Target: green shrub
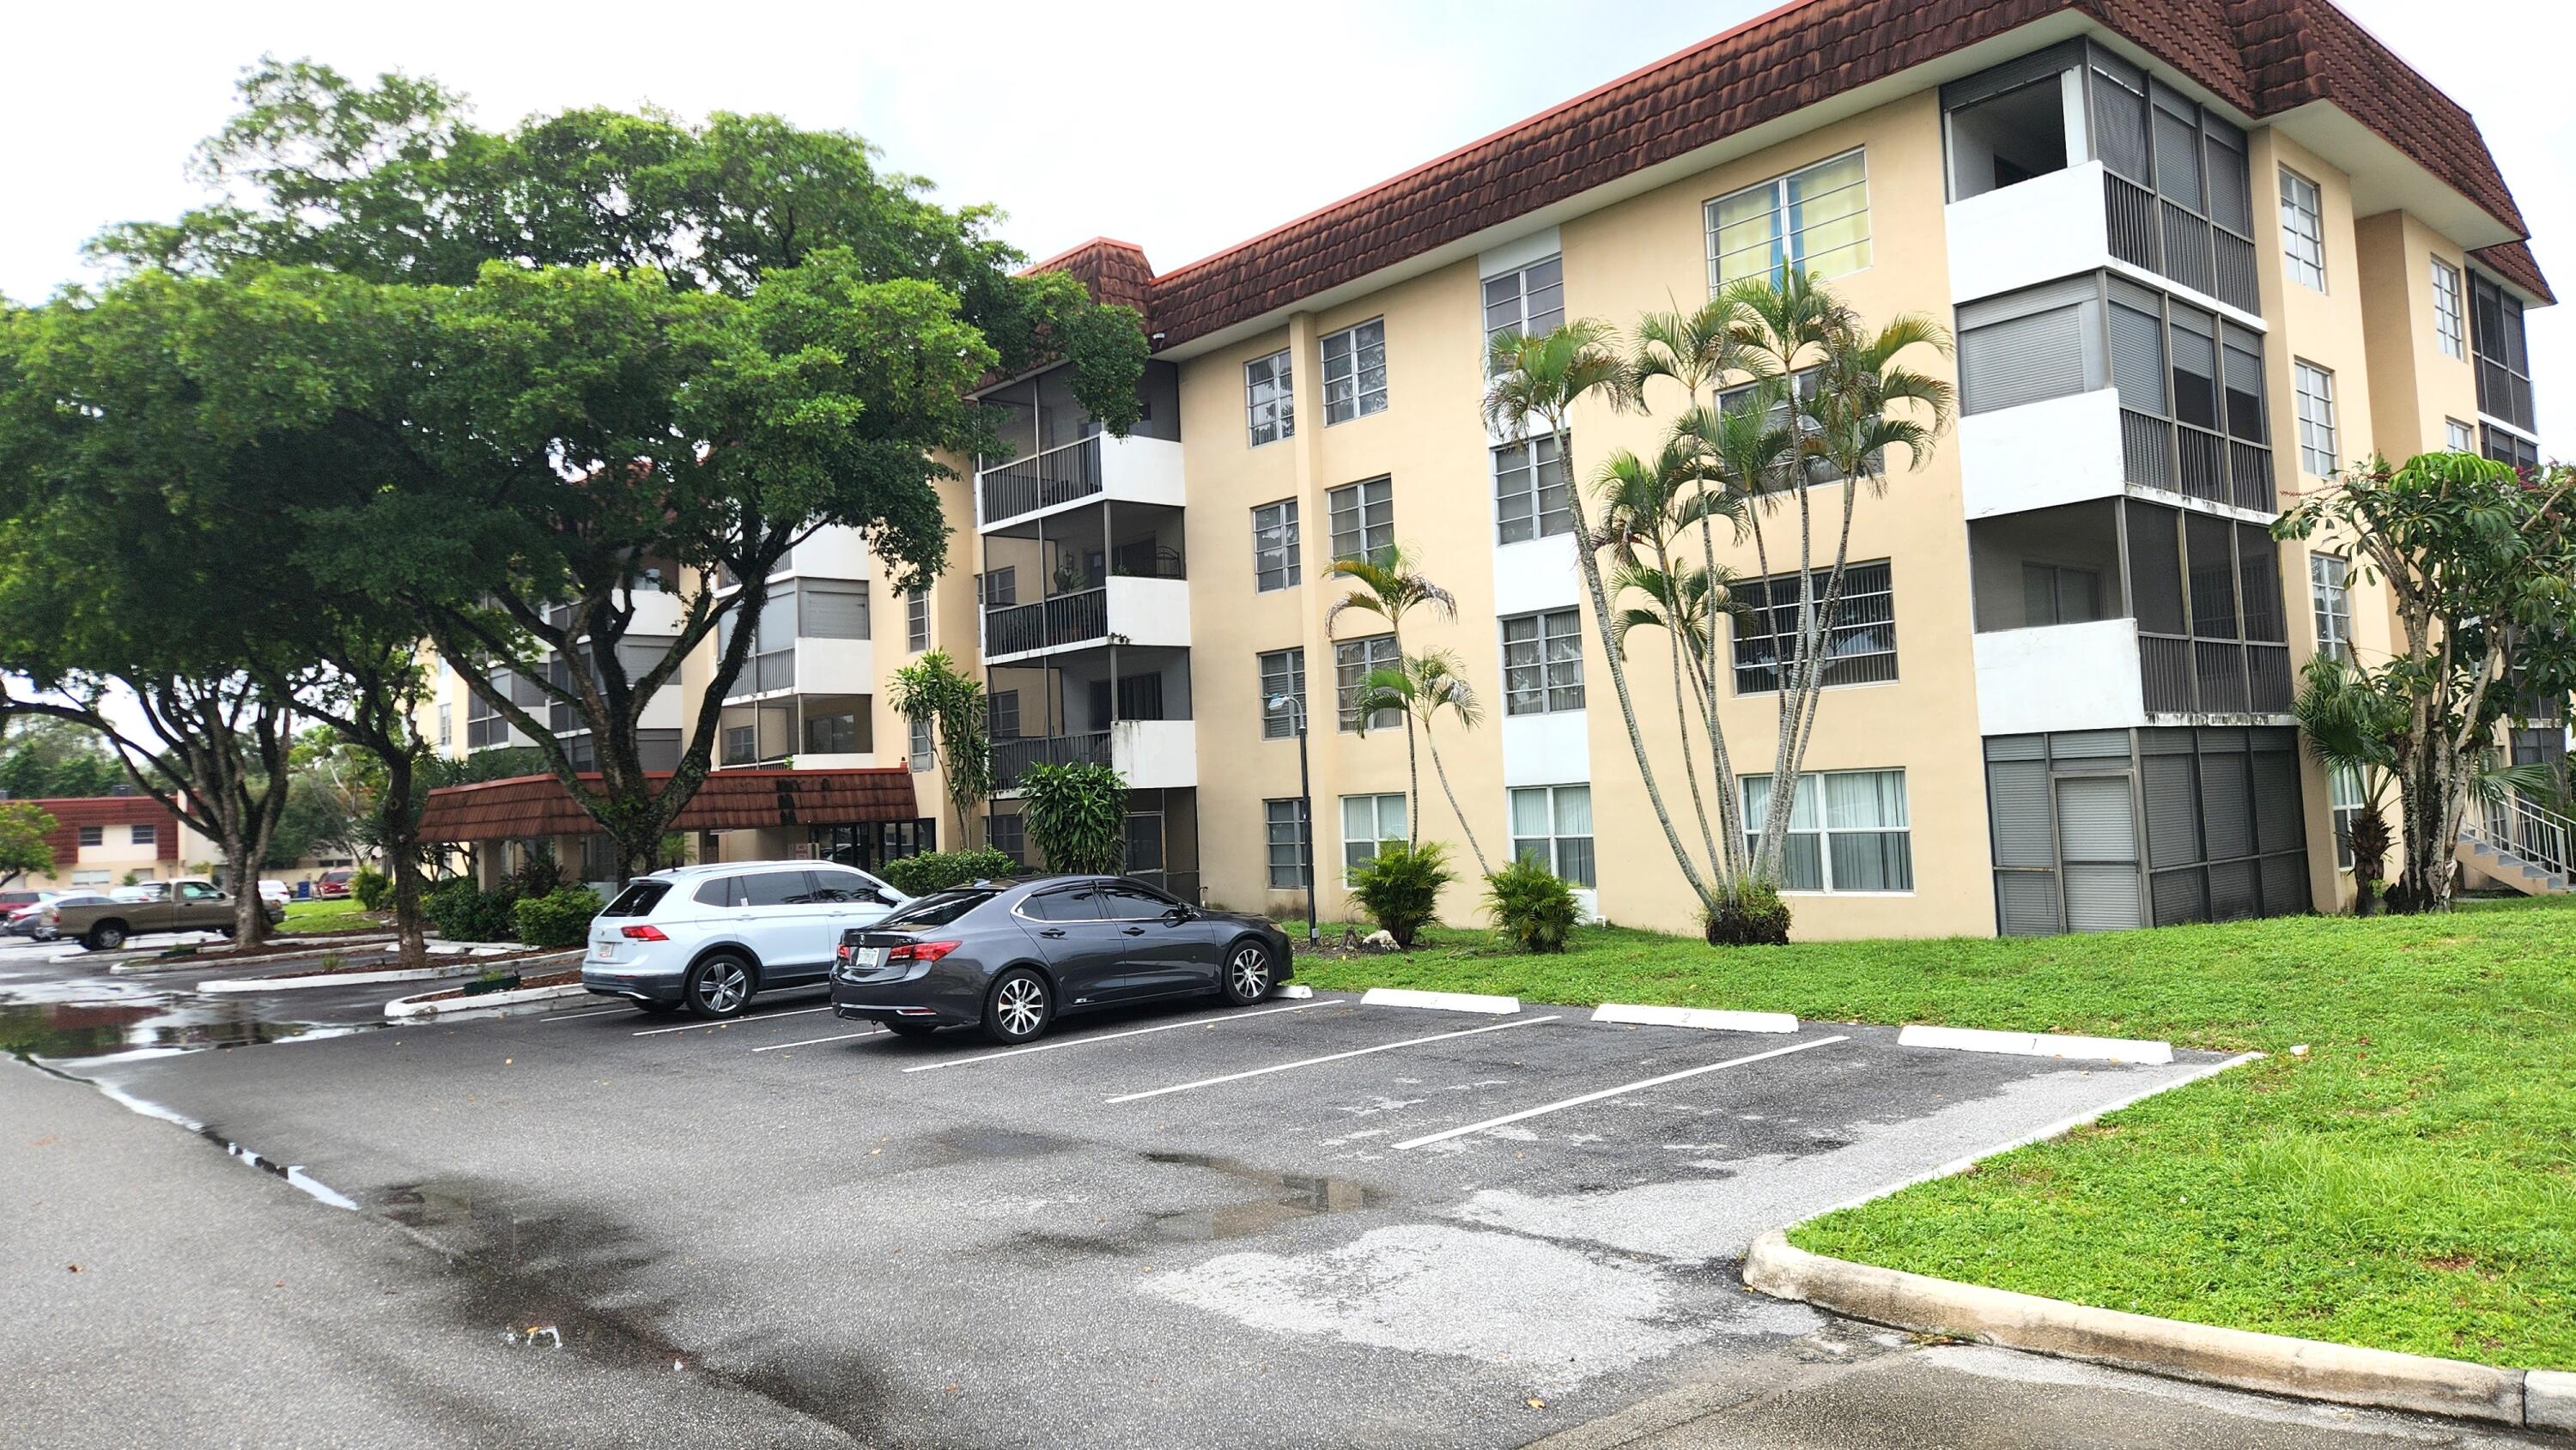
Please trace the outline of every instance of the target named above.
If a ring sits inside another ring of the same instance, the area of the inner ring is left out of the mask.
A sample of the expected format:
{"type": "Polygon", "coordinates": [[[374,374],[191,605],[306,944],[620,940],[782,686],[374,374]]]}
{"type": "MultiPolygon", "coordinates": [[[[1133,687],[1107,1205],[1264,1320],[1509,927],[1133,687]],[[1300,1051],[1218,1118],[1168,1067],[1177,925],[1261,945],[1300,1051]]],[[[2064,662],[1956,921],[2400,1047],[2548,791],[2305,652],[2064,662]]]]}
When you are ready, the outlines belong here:
{"type": "Polygon", "coordinates": [[[1005,877],[1022,873],[1022,865],[1005,853],[990,848],[957,851],[924,853],[888,862],[875,873],[906,896],[918,896],[983,879],[1005,877]]]}
{"type": "Polygon", "coordinates": [[[465,983],[460,989],[461,995],[469,996],[481,995],[517,989],[521,984],[521,976],[518,972],[495,968],[483,973],[465,983]]]}
{"type": "Polygon", "coordinates": [[[1722,896],[1718,909],[1705,915],[1706,940],[1712,945],[1787,945],[1791,919],[1789,909],[1774,886],[1765,882],[1744,882],[1730,895],[1722,896]]]}
{"type": "Polygon", "coordinates": [[[1110,766],[1090,764],[1032,765],[1021,778],[1027,837],[1038,846],[1047,871],[1065,873],[1114,873],[1123,869],[1127,789],[1122,777],[1110,766]]]}
{"type": "Polygon", "coordinates": [[[513,909],[519,897],[514,886],[507,883],[493,893],[480,890],[471,878],[457,878],[439,884],[424,897],[423,912],[432,928],[443,938],[455,941],[497,942],[515,939],[516,927],[513,909]]]}
{"type": "Polygon", "coordinates": [[[351,894],[357,901],[362,910],[373,912],[383,910],[390,901],[393,884],[389,876],[370,869],[360,869],[354,873],[349,884],[351,894]]]}
{"type": "Polygon", "coordinates": [[[1437,919],[1437,898],[1441,889],[1456,877],[1448,866],[1446,845],[1434,841],[1412,849],[1401,842],[1386,842],[1375,857],[1353,868],[1349,873],[1352,892],[1371,921],[1392,936],[1398,946],[1409,950],[1420,928],[1437,919]]]}
{"type": "Polygon", "coordinates": [[[512,915],[517,939],[528,946],[546,948],[567,948],[586,943],[591,922],[603,905],[596,892],[584,885],[561,887],[541,897],[522,897],[513,904],[512,915]]]}
{"type": "Polygon", "coordinates": [[[1530,953],[1563,952],[1580,912],[1573,889],[1533,857],[1519,857],[1488,877],[1487,907],[1493,916],[1501,942],[1515,950],[1530,953]]]}

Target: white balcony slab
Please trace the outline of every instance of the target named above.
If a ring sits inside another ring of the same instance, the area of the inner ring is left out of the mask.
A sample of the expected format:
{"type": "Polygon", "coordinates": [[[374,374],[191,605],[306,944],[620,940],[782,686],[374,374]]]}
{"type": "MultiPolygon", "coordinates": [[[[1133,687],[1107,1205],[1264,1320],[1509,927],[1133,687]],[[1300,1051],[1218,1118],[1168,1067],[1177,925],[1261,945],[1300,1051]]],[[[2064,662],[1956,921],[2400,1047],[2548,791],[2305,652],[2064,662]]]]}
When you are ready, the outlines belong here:
{"type": "Polygon", "coordinates": [[[1962,303],[2105,267],[2111,261],[2102,163],[2089,162],[1949,204],[1944,211],[1952,299],[1962,303]]]}
{"type": "Polygon", "coordinates": [[[2119,619],[1978,633],[1973,637],[1981,734],[1986,736],[2138,726],[2146,723],[2138,643],[2134,620],[2119,619]]]}
{"type": "Polygon", "coordinates": [[[1132,789],[1177,789],[1197,786],[1195,721],[1133,721],[1117,723],[1111,730],[1111,762],[1132,789]]]}
{"type": "Polygon", "coordinates": [[[2126,487],[2117,390],[2106,388],[1962,417],[1959,421],[1958,443],[1966,517],[1975,519],[2121,495],[2126,487]]]}
{"type": "Polygon", "coordinates": [[[1582,596],[1580,572],[1571,535],[1560,535],[1496,546],[1494,556],[1495,612],[1499,617],[1577,606],[1582,596]]]}
{"type": "Polygon", "coordinates": [[[974,489],[979,528],[986,529],[1023,522],[1109,501],[1183,506],[1186,502],[1182,446],[1178,441],[1134,435],[1122,439],[1104,434],[1048,451],[1069,454],[1088,448],[1098,448],[1100,484],[1098,490],[999,518],[986,515],[984,481],[987,475],[1046,465],[1047,455],[1032,455],[977,474],[974,489]]]}

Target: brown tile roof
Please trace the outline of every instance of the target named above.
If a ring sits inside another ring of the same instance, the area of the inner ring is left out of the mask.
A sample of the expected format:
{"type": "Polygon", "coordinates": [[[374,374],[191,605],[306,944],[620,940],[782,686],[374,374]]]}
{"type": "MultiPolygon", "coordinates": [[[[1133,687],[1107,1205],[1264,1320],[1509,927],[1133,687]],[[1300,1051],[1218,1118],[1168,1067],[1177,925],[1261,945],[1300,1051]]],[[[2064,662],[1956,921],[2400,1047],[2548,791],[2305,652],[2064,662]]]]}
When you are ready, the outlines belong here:
{"type": "MultiPolygon", "coordinates": [[[[1316,294],[1758,125],[2066,10],[2095,20],[2258,119],[2316,100],[2331,101],[2518,233],[2525,227],[2471,117],[2326,0],[1795,0],[1790,4],[1221,253],[1144,282],[1144,257],[1128,244],[1095,240],[1041,266],[1060,264],[1115,301],[1145,296],[1148,326],[1168,348],[1316,294]]],[[[2551,294],[2526,249],[2512,243],[2479,254],[2501,274],[2545,299],[2551,294]]]]}
{"type": "MultiPolygon", "coordinates": [[[[725,770],[712,773],[673,821],[673,830],[725,830],[751,827],[917,820],[911,771],[898,767],[821,770],[725,770]]],[[[435,841],[470,841],[595,833],[599,827],[553,775],[533,775],[431,790],[423,811],[422,838],[435,841]]]]}
{"type": "Polygon", "coordinates": [[[17,802],[38,807],[54,817],[57,826],[44,837],[57,863],[57,876],[67,873],[77,863],[78,829],[83,826],[155,824],[155,858],[160,861],[179,861],[179,824],[173,813],[152,797],[140,794],[127,796],[33,799],[17,802]]]}

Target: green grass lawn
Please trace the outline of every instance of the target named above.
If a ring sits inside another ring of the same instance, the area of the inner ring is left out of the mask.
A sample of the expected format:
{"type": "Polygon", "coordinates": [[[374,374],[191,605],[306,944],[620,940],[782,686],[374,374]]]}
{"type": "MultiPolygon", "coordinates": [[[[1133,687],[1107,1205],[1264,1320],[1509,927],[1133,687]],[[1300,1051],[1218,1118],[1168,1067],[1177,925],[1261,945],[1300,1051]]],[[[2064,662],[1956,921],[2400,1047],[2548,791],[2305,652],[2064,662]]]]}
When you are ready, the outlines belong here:
{"type": "Polygon", "coordinates": [[[1788,1011],[1804,1018],[2163,1037],[2183,1046],[2274,1055],[2147,1101],[2066,1137],[1799,1227],[1791,1239],[1816,1252],[2124,1310],[2363,1345],[2521,1366],[2576,1368],[2576,911],[2564,897],[2550,907],[2477,907],[2447,917],[2279,920],[2033,940],[1872,941],[1740,950],[1617,928],[1588,932],[1562,957],[1510,956],[1478,932],[1438,931],[1410,957],[1300,962],[1299,979],[1330,989],[1381,985],[1509,993],[1548,1004],[1642,1002],[1788,1011]]]}
{"type": "Polygon", "coordinates": [[[284,919],[277,929],[281,933],[324,932],[365,927],[374,923],[361,912],[355,898],[344,898],[291,901],[286,905],[284,919]]]}

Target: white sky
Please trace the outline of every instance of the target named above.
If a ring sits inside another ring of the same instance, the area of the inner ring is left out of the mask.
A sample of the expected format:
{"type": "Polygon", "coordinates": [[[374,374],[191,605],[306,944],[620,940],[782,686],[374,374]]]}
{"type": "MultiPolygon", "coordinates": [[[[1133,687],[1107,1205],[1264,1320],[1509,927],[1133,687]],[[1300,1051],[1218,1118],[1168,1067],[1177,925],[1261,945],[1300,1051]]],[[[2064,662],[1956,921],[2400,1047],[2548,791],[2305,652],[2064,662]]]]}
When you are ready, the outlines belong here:
{"type": "MultiPolygon", "coordinates": [[[[712,110],[775,111],[802,125],[854,130],[883,147],[892,166],[936,178],[946,202],[996,201],[1012,212],[1005,233],[1035,258],[1104,233],[1138,244],[1165,271],[1371,184],[1769,8],[1774,0],[1651,3],[1647,0],[1301,0],[1286,7],[1134,0],[1130,3],[783,3],[730,7],[634,0],[615,6],[457,0],[435,7],[286,3],[253,6],[146,1],[104,12],[77,6],[28,6],[0,25],[11,73],[0,100],[0,294],[26,303],[81,275],[78,244],[108,221],[172,215],[199,198],[181,172],[188,150],[231,112],[236,71],[264,52],[316,58],[355,76],[401,67],[467,91],[487,124],[573,105],[655,103],[692,118],[712,110]]],[[[2576,299],[2576,121],[2557,64],[2576,29],[2564,0],[2343,0],[2345,7],[2477,115],[2560,289],[2576,299]]],[[[2530,329],[2544,434],[2576,414],[2576,312],[2562,306],[2533,314],[2530,329]]]]}

